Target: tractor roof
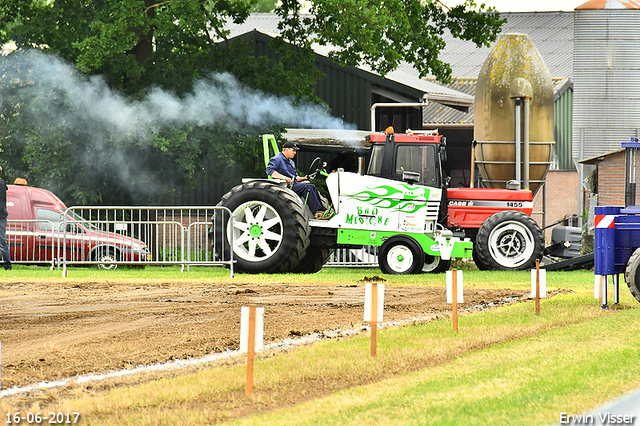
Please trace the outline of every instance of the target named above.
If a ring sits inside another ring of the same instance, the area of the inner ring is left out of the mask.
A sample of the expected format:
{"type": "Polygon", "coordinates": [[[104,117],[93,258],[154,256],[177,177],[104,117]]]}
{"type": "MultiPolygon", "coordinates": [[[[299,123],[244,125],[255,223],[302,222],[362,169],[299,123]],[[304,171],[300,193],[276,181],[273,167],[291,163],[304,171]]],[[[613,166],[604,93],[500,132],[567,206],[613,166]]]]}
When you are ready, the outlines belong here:
{"type": "MultiPolygon", "coordinates": [[[[421,144],[430,143],[439,144],[441,141],[441,135],[435,134],[423,134],[411,133],[405,134],[399,133],[394,135],[394,141],[397,143],[417,143],[421,144]]],[[[370,143],[385,143],[386,139],[386,135],[382,134],[372,134],[368,136],[370,143]]]]}

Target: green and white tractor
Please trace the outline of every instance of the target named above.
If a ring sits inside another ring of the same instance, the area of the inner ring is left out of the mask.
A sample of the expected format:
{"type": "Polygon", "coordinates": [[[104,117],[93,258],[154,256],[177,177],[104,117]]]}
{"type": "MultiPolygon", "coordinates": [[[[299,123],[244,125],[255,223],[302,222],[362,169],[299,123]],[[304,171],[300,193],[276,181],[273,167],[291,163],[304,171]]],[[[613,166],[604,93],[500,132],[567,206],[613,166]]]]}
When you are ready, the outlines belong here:
{"type": "MultiPolygon", "coordinates": [[[[231,210],[234,220],[229,222],[228,213],[217,212],[212,219],[214,231],[214,251],[219,256],[224,256],[233,247],[237,271],[252,273],[282,273],[289,272],[312,273],[319,271],[334,250],[340,247],[378,246],[378,262],[382,272],[390,274],[415,274],[423,271],[438,272],[448,269],[452,258],[472,258],[473,243],[469,239],[458,236],[438,223],[439,216],[446,215],[446,206],[442,206],[443,183],[440,162],[444,152],[444,143],[439,135],[389,135],[369,135],[370,142],[381,138],[386,139],[385,143],[374,144],[367,173],[363,174],[338,170],[328,174],[323,169],[326,165],[317,157],[309,171],[309,175],[325,174],[329,197],[330,211],[335,212],[329,219],[315,220],[301,198],[278,179],[247,179],[223,196],[219,204],[231,210]]],[[[266,163],[269,156],[269,142],[275,152],[279,152],[273,135],[263,135],[266,163]]]]}

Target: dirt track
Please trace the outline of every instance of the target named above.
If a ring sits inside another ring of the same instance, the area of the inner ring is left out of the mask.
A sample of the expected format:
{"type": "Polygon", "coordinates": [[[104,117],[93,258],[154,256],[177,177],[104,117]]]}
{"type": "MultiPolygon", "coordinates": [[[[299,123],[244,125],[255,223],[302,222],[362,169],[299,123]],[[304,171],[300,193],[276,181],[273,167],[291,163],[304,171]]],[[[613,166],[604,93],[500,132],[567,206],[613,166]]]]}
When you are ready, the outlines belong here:
{"type": "MultiPolygon", "coordinates": [[[[0,340],[2,344],[2,389],[92,373],[109,371],[209,354],[237,348],[239,344],[240,307],[252,304],[265,307],[265,343],[320,331],[348,329],[363,325],[364,284],[344,285],[224,284],[216,285],[195,283],[127,284],[84,283],[79,284],[12,283],[0,285],[0,340]]],[[[387,285],[385,295],[384,322],[414,319],[450,311],[443,288],[403,287],[387,285]]],[[[470,290],[465,290],[465,302],[460,308],[503,302],[507,299],[523,297],[524,291],[506,290],[470,290]]]]}

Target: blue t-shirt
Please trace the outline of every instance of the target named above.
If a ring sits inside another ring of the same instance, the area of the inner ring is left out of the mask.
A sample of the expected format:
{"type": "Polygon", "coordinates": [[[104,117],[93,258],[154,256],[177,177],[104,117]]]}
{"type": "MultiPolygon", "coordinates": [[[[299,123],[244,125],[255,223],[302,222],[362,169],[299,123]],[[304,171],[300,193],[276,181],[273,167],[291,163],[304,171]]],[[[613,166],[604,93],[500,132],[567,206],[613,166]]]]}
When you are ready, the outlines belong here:
{"type": "Polygon", "coordinates": [[[295,164],[292,159],[287,159],[283,153],[281,152],[270,159],[266,169],[267,176],[271,176],[275,170],[276,171],[283,175],[293,179],[297,175],[295,167],[295,164]]]}

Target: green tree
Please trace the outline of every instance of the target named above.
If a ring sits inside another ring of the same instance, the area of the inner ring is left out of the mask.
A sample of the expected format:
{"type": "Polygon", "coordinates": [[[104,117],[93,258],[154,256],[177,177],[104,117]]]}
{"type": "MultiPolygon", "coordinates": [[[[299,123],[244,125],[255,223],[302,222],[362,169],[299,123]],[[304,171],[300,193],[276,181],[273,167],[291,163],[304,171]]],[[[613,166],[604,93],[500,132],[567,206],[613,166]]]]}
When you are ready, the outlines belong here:
{"type": "Polygon", "coordinates": [[[55,188],[68,202],[105,203],[155,202],[172,187],[189,184],[206,159],[215,159],[214,171],[243,170],[235,173],[262,174],[257,135],[266,131],[277,132],[296,119],[285,104],[306,108],[319,101],[313,97],[313,85],[323,76],[314,65],[313,43],[336,46],[330,56],[344,65],[367,64],[383,75],[405,60],[415,65],[422,75],[432,74],[446,82],[452,70],[437,58],[444,45],[441,35],[448,29],[456,36],[485,46],[496,38],[502,23],[498,15],[471,1],[449,10],[429,0],[313,0],[310,7],[314,15],[302,15],[299,0],[284,0],[275,10],[281,17],[281,36],[273,41],[276,59],[256,55],[250,42],[229,41],[225,22],[243,22],[251,11],[273,7],[269,1],[247,0],[4,0],[0,5],[0,44],[13,40],[20,50],[0,62],[0,143],[3,165],[10,175],[27,177],[33,184],[55,188]],[[250,104],[231,101],[244,98],[280,102],[277,107],[256,109],[250,104]],[[48,61],[26,52],[32,48],[47,54],[48,61]],[[226,71],[236,77],[233,81],[218,77],[226,71]],[[180,113],[176,117],[170,114],[171,107],[180,113]]]}
{"type": "Polygon", "coordinates": [[[335,46],[329,56],[344,65],[356,66],[365,63],[382,75],[395,70],[402,60],[414,65],[422,77],[432,74],[444,83],[450,81],[451,67],[438,59],[439,52],[446,46],[442,36],[448,29],[454,37],[474,42],[477,46],[488,46],[494,40],[504,22],[494,8],[487,8],[483,3],[479,6],[472,0],[467,0],[459,6],[447,8],[438,0],[313,0],[310,15],[300,15],[301,2],[297,0],[284,0],[276,11],[282,18],[281,28],[283,41],[308,49],[312,43],[335,46]]]}
{"type": "Polygon", "coordinates": [[[256,4],[255,5],[252,10],[253,12],[260,13],[270,13],[274,11],[276,7],[277,1],[278,0],[257,0],[256,4]]]}

